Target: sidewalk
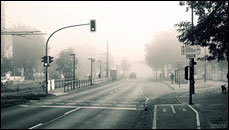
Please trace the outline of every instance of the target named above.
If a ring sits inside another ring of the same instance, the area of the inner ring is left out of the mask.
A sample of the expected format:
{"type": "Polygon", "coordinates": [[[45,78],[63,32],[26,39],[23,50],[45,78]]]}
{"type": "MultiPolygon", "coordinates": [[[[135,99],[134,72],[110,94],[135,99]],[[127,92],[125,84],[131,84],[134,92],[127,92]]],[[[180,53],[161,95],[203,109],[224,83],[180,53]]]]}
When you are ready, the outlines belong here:
{"type": "MultiPolygon", "coordinates": [[[[195,94],[192,95],[193,108],[194,108],[199,112],[201,129],[228,129],[228,85],[226,82],[218,81],[209,81],[209,79],[206,83],[200,80],[196,80],[195,87],[195,94]],[[221,85],[226,84],[227,84],[227,92],[222,93],[221,86],[221,85]]],[[[180,103],[184,104],[188,104],[189,102],[189,84],[181,84],[179,89],[179,84],[171,84],[171,81],[161,81],[165,84],[174,89],[174,93],[172,94],[167,95],[167,98],[176,98],[180,103]]]]}
{"type": "MultiPolygon", "coordinates": [[[[197,93],[203,90],[204,90],[208,89],[206,90],[217,88],[221,89],[221,85],[226,84],[227,86],[228,88],[228,86],[227,82],[221,81],[215,81],[209,80],[206,82],[205,82],[202,80],[195,80],[195,92],[197,93]]],[[[186,84],[171,84],[171,81],[160,81],[162,82],[170,87],[174,90],[179,92],[182,91],[189,91],[189,82],[186,84]]]]}

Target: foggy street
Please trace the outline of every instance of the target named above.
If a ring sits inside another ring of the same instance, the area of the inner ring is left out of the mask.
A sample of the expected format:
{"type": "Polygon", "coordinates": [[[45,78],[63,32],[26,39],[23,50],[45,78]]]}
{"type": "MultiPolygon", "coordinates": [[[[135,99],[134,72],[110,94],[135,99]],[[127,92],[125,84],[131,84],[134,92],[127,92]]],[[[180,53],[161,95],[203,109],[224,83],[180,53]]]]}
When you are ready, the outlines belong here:
{"type": "MultiPolygon", "coordinates": [[[[100,129],[104,128],[111,129],[130,129],[143,128],[145,127],[140,125],[143,123],[140,117],[145,107],[145,102],[147,106],[152,101],[160,96],[173,91],[172,89],[160,82],[156,81],[152,81],[149,79],[140,79],[134,80],[130,79],[126,79],[106,85],[88,89],[80,92],[76,92],[72,91],[70,94],[46,98],[40,101],[32,101],[32,102],[7,108],[1,110],[1,120],[2,128],[13,129],[15,128],[20,129],[36,128],[65,129],[100,129]],[[147,95],[150,95],[150,100],[146,101],[148,99],[147,95]]],[[[191,120],[191,128],[195,128],[195,117],[193,111],[185,105],[179,105],[174,101],[174,111],[176,111],[176,116],[172,117],[174,114],[168,103],[167,107],[162,105],[157,107],[157,120],[158,128],[169,128],[164,123],[171,124],[168,122],[174,123],[173,128],[178,128],[179,124],[184,126],[181,128],[185,128],[184,120],[179,123],[173,118],[191,120]],[[168,120],[163,114],[169,114],[172,120],[168,120]],[[181,117],[184,113],[183,109],[185,109],[185,117],[181,117]],[[162,112],[166,110],[167,108],[167,112],[162,112]]],[[[146,125],[153,127],[153,121],[146,125]]],[[[163,104],[167,103],[163,99],[163,104]]],[[[167,99],[169,104],[170,99],[167,99]]]]}
{"type": "Polygon", "coordinates": [[[1,1],[1,129],[228,129],[228,40],[228,1],[1,1]]]}

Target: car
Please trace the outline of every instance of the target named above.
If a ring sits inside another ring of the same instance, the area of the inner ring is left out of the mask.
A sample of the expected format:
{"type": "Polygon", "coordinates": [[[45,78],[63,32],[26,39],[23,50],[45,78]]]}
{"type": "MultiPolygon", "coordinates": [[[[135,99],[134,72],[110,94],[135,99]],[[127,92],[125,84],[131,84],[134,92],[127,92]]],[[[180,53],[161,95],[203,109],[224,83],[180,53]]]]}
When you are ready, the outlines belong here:
{"type": "Polygon", "coordinates": [[[10,85],[14,84],[13,83],[13,80],[8,79],[10,78],[5,77],[1,77],[1,86],[10,85]]]}
{"type": "Polygon", "coordinates": [[[136,79],[137,78],[136,73],[132,72],[131,72],[129,76],[130,79],[136,79]]]}

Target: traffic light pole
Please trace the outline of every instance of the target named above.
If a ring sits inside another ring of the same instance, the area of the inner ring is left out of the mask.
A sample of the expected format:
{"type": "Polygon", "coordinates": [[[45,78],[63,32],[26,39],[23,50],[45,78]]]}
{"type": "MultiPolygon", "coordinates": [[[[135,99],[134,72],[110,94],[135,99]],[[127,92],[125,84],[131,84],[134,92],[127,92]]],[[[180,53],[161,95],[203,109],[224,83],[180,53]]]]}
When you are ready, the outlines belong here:
{"type": "MultiPolygon", "coordinates": [[[[189,104],[192,105],[193,104],[192,101],[192,94],[194,94],[194,81],[195,83],[194,78],[194,58],[190,58],[190,82],[189,86],[190,84],[189,93],[189,104]]],[[[193,3],[191,6],[191,14],[192,18],[191,16],[192,24],[192,29],[191,27],[192,31],[192,45],[194,45],[193,42],[193,3]]]]}
{"type": "MultiPolygon", "coordinates": [[[[48,57],[48,43],[51,37],[57,32],[64,29],[78,26],[90,25],[90,23],[86,23],[88,24],[82,24],[74,25],[63,27],[53,32],[48,38],[46,42],[46,51],[45,56],[48,57]]],[[[46,72],[45,77],[46,77],[45,81],[46,85],[46,94],[48,94],[48,66],[44,66],[46,67],[46,72]]]]}

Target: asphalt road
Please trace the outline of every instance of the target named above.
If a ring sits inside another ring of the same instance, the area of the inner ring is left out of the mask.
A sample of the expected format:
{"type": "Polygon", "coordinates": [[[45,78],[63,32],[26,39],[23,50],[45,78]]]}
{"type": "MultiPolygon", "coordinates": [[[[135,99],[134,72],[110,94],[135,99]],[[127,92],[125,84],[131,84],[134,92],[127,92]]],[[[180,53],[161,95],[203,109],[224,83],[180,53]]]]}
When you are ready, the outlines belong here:
{"type": "Polygon", "coordinates": [[[147,128],[141,124],[147,123],[148,128],[152,129],[157,128],[196,128],[196,119],[195,114],[187,105],[179,104],[173,100],[171,105],[170,99],[165,99],[159,100],[162,95],[173,92],[171,88],[161,82],[148,79],[127,79],[111,83],[106,85],[94,87],[89,87],[83,91],[74,91],[74,90],[67,94],[58,96],[45,98],[39,101],[32,101],[32,102],[15,106],[1,109],[1,129],[74,129],[130,129],[147,128]],[[148,113],[144,113],[144,112],[150,103],[154,102],[148,113]],[[154,100],[158,100],[156,105],[154,100]],[[145,118],[146,122],[142,119],[145,118]]]}

